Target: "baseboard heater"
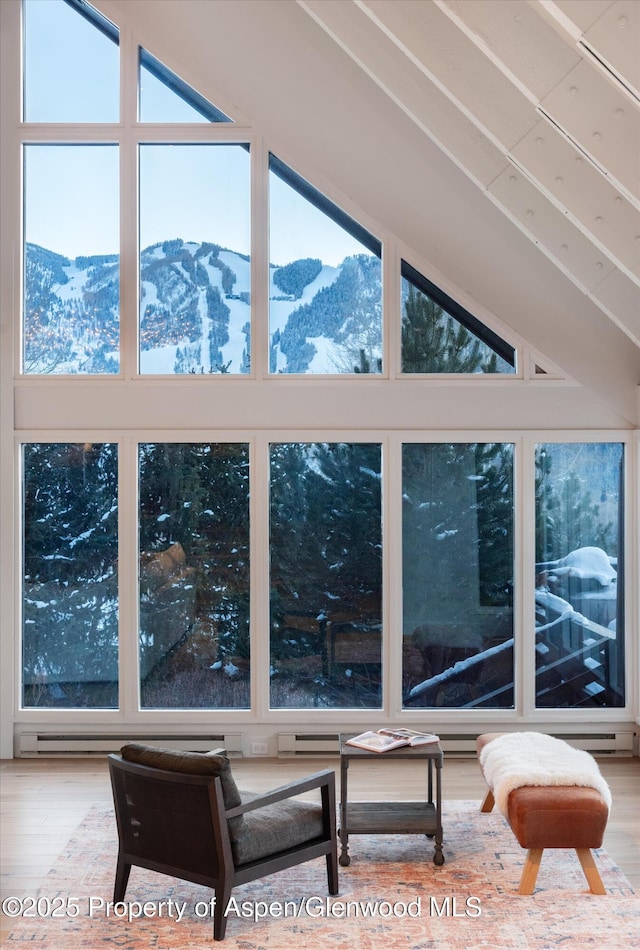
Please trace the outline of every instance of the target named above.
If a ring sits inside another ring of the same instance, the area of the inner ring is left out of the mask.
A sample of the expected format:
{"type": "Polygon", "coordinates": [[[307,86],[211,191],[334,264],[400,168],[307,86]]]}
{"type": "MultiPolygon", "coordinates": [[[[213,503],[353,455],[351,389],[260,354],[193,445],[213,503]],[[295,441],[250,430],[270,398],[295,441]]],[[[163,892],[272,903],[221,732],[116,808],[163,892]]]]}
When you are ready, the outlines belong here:
{"type": "Polygon", "coordinates": [[[278,757],[284,757],[298,755],[310,755],[339,754],[339,734],[292,734],[280,733],[278,737],[278,757]]]}
{"type": "Polygon", "coordinates": [[[57,756],[75,756],[104,755],[110,752],[117,752],[126,742],[139,742],[162,747],[190,751],[206,751],[223,746],[230,757],[238,757],[242,755],[242,734],[191,735],[161,734],[85,734],[23,733],[17,737],[16,757],[57,756]]]}
{"type": "MultiPolygon", "coordinates": [[[[631,755],[633,751],[633,732],[608,733],[566,732],[552,732],[556,737],[564,740],[574,747],[588,751],[592,754],[608,754],[631,755]]],[[[334,734],[280,733],[278,737],[278,757],[338,754],[339,749],[339,734],[334,734]]],[[[477,732],[464,734],[439,731],[443,752],[453,755],[475,755],[477,732]]],[[[498,726],[483,731],[509,731],[498,726]]],[[[518,731],[537,731],[533,725],[518,731]]]]}

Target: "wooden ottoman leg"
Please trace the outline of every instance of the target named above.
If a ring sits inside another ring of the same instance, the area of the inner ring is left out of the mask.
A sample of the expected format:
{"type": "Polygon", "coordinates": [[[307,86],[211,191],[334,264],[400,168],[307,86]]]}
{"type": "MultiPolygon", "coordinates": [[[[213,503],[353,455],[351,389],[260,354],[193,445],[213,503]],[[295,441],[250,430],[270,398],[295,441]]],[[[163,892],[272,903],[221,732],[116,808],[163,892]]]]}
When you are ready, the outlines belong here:
{"type": "Polygon", "coordinates": [[[543,849],[529,849],[522,874],[518,894],[529,895],[533,893],[541,861],[543,849]]]}
{"type": "Polygon", "coordinates": [[[492,811],[495,802],[493,792],[489,788],[481,805],[481,813],[487,813],[492,811]]]}
{"type": "Polygon", "coordinates": [[[590,849],[583,848],[575,849],[581,864],[584,873],[592,893],[599,895],[605,895],[606,891],[595,863],[590,849]]]}

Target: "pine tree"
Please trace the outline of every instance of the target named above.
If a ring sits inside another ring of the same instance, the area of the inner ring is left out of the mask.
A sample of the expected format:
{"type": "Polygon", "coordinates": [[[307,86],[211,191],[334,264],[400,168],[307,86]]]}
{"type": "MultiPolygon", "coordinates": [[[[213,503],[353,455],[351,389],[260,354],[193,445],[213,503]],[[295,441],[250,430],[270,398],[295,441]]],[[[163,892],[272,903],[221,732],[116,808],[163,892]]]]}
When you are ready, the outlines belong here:
{"type": "Polygon", "coordinates": [[[406,373],[459,373],[496,372],[497,356],[431,298],[420,291],[407,281],[408,291],[405,301],[402,325],[402,370],[406,373]]]}
{"type": "Polygon", "coordinates": [[[619,468],[622,464],[622,452],[606,453],[603,458],[598,458],[601,446],[577,444],[539,445],[536,455],[536,563],[556,560],[581,547],[590,546],[600,547],[612,556],[618,556],[617,526],[605,516],[603,504],[593,500],[591,486],[610,471],[618,490],[619,468]]]}
{"type": "Polygon", "coordinates": [[[117,446],[107,444],[50,443],[24,446],[24,541],[23,656],[24,700],[26,705],[55,705],[57,701],[72,707],[95,705],[91,684],[104,683],[104,692],[96,704],[113,705],[117,703],[117,446]],[[55,684],[38,688],[39,682],[55,684]]]}

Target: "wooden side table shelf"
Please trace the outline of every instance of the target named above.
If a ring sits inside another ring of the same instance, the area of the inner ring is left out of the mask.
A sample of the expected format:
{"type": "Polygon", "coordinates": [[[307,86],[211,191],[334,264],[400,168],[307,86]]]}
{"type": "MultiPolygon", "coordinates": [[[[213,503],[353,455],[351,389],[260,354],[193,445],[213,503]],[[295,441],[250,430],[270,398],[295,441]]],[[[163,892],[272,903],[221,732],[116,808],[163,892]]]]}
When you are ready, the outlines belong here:
{"type": "Polygon", "coordinates": [[[443,761],[443,753],[439,743],[411,747],[405,746],[382,753],[372,752],[346,744],[351,735],[340,735],[340,771],[341,775],[340,806],[340,826],[339,833],[341,848],[339,864],[347,867],[350,863],[348,843],[350,834],[422,834],[435,839],[434,864],[440,866],[444,863],[441,803],[441,777],[443,761]],[[421,759],[427,763],[427,795],[425,801],[413,802],[350,802],[348,798],[348,770],[352,759],[375,759],[386,761],[397,759],[421,759]],[[435,797],[434,792],[434,766],[435,770],[435,797]]]}

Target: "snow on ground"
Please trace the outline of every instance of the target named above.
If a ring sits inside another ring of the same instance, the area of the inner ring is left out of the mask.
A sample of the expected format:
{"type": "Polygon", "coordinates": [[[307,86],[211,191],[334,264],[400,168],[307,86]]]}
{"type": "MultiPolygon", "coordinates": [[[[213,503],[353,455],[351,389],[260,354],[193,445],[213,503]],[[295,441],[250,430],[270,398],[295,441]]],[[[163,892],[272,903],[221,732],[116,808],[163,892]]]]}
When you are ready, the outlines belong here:
{"type": "Polygon", "coordinates": [[[284,330],[290,313],[299,307],[310,302],[319,290],[332,284],[337,278],[340,272],[340,267],[323,266],[317,277],[304,288],[301,298],[297,300],[277,300],[272,298],[282,296],[282,292],[273,281],[274,268],[270,268],[270,284],[269,288],[270,306],[270,334],[272,335],[278,330],[284,330]]]}
{"type": "MultiPolygon", "coordinates": [[[[233,373],[240,372],[247,340],[242,328],[251,320],[250,306],[242,300],[228,298],[222,288],[222,270],[208,263],[209,254],[198,261],[205,269],[211,286],[218,288],[222,298],[230,313],[228,331],[230,340],[222,348],[223,364],[230,363],[229,370],[233,373]]],[[[270,333],[284,329],[292,312],[313,300],[318,291],[332,284],[340,274],[340,267],[323,266],[317,277],[305,287],[299,300],[282,300],[270,299],[270,333]]],[[[182,349],[190,344],[186,339],[178,344],[169,344],[142,351],[140,355],[140,370],[142,374],[174,375],[177,347],[182,349]]],[[[231,251],[220,250],[219,261],[231,269],[236,277],[232,295],[251,294],[251,262],[231,251]]],[[[316,374],[336,372],[336,363],[340,355],[332,341],[322,336],[309,339],[317,351],[307,372],[316,374]]],[[[88,268],[81,269],[74,262],[63,269],[69,278],[67,283],[56,288],[55,292],[62,301],[82,300],[88,277],[88,268]]],[[[201,364],[207,374],[210,369],[208,354],[208,335],[210,324],[206,311],[206,294],[201,290],[198,309],[201,320],[201,364]]],[[[141,283],[141,309],[160,304],[156,284],[147,280],[141,283]]],[[[153,249],[144,251],[145,258],[159,260],[166,257],[161,244],[153,249]]],[[[282,292],[273,281],[274,268],[270,268],[270,298],[281,296],[282,292]]],[[[286,358],[278,350],[276,371],[283,371],[286,366],[286,358]]],[[[182,247],[194,256],[202,245],[195,243],[186,243],[182,247]]],[[[188,271],[182,267],[185,277],[190,278],[188,271]]]]}
{"type": "Polygon", "coordinates": [[[309,337],[307,341],[315,347],[316,352],[307,370],[308,374],[337,373],[341,371],[338,369],[341,351],[335,344],[333,340],[322,336],[318,337],[309,337]]]}
{"type": "Polygon", "coordinates": [[[208,261],[208,257],[200,259],[200,262],[207,274],[210,285],[218,288],[222,297],[224,297],[224,294],[222,290],[222,273],[220,269],[212,265],[208,261]]]}
{"type": "Polygon", "coordinates": [[[247,345],[247,339],[242,331],[245,324],[250,321],[250,308],[243,301],[227,299],[224,304],[229,307],[230,313],[228,332],[230,341],[221,348],[223,360],[225,364],[231,359],[230,371],[238,373],[241,369],[242,365],[243,352],[247,345]]]}
{"type": "Polygon", "coordinates": [[[77,298],[82,299],[84,288],[88,278],[87,269],[80,269],[74,264],[68,266],[64,266],[63,269],[69,278],[69,280],[66,284],[58,285],[53,288],[54,292],[61,300],[66,302],[77,298]]]}
{"type": "Polygon", "coordinates": [[[233,289],[233,294],[250,293],[250,261],[247,261],[235,253],[221,250],[219,253],[219,260],[233,271],[237,277],[233,289]]]}
{"type": "Polygon", "coordinates": [[[167,346],[157,347],[152,350],[143,350],[140,355],[140,370],[141,374],[173,375],[174,371],[176,355],[176,345],[165,345],[167,346]]]}
{"type": "Polygon", "coordinates": [[[142,281],[141,288],[142,286],[142,301],[145,307],[152,305],[157,305],[158,301],[157,289],[156,285],[148,281],[142,281]]]}

